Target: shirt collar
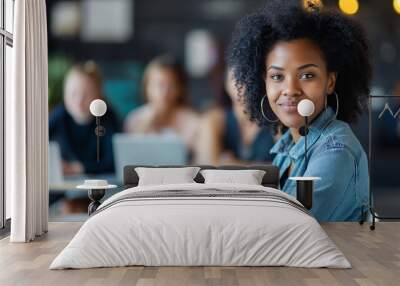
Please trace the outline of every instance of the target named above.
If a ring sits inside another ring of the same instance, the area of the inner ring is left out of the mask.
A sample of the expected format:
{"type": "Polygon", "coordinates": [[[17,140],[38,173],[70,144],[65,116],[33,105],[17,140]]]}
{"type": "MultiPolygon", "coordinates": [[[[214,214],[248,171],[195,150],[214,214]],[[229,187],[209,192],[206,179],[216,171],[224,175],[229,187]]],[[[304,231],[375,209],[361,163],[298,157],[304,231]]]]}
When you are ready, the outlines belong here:
{"type": "MultiPolygon", "coordinates": [[[[271,154],[282,153],[289,153],[289,156],[294,159],[298,159],[299,157],[304,155],[305,151],[305,138],[303,137],[300,138],[294,146],[292,138],[289,128],[275,144],[270,151],[271,154]]],[[[315,143],[320,136],[322,132],[325,128],[334,118],[335,114],[331,107],[328,107],[321,112],[318,117],[314,119],[314,120],[309,127],[309,132],[307,136],[307,143],[308,149],[315,143]]]]}

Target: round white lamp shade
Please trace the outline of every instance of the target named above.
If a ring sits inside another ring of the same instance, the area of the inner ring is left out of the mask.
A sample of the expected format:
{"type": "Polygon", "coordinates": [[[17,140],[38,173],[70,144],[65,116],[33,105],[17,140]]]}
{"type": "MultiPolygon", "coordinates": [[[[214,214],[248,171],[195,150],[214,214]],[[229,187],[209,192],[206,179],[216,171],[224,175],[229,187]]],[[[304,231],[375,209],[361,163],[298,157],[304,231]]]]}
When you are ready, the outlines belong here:
{"type": "Polygon", "coordinates": [[[315,107],[314,103],[310,100],[308,99],[304,99],[300,101],[297,107],[298,111],[298,112],[301,116],[306,117],[310,116],[314,113],[315,107]]]}
{"type": "Polygon", "coordinates": [[[103,116],[106,112],[107,110],[107,106],[105,102],[104,101],[100,99],[95,99],[97,100],[93,100],[90,105],[90,111],[93,116],[99,117],[103,116]]]}

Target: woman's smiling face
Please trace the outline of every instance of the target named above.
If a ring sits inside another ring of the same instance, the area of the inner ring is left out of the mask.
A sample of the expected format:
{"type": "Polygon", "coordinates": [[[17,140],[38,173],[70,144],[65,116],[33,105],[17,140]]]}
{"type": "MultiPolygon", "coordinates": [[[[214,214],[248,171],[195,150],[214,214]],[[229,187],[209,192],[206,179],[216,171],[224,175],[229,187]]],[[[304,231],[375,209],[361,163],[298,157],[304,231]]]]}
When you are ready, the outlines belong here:
{"type": "Polygon", "coordinates": [[[332,72],[328,72],[325,60],[321,51],[318,46],[311,41],[306,39],[297,39],[297,40],[277,42],[266,57],[266,71],[265,80],[267,97],[272,110],[284,125],[290,128],[299,128],[304,125],[304,118],[297,113],[297,104],[303,99],[309,99],[315,104],[315,110],[310,119],[312,121],[325,107],[325,98],[327,94],[333,94],[336,80],[336,74],[332,72]]]}

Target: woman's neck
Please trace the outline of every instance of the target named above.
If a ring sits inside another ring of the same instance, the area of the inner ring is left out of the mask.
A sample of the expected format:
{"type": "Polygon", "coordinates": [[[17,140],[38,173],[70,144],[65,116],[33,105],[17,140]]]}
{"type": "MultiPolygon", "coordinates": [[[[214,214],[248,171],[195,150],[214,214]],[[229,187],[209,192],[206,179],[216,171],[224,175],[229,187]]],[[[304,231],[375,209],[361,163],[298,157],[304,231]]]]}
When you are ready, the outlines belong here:
{"type": "Polygon", "coordinates": [[[297,143],[297,142],[301,137],[300,132],[299,134],[299,129],[297,128],[290,128],[290,131],[294,142],[297,143]]]}

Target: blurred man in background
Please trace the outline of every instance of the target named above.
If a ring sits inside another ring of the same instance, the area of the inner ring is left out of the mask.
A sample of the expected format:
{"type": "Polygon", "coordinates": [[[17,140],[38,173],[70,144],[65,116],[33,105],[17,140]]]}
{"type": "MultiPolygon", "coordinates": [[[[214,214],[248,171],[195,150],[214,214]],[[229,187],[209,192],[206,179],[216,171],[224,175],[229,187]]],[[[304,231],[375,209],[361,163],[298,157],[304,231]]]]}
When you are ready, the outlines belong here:
{"type": "Polygon", "coordinates": [[[105,136],[101,137],[100,146],[100,163],[97,162],[96,149],[96,136],[94,132],[96,125],[95,119],[90,113],[89,107],[91,102],[96,99],[104,99],[102,93],[102,82],[100,73],[95,63],[90,61],[83,64],[78,64],[72,67],[66,76],[64,88],[64,103],[54,108],[49,117],[49,140],[57,142],[60,146],[63,163],[63,169],[64,175],[90,174],[110,173],[114,172],[113,154],[112,145],[112,135],[120,130],[120,125],[109,105],[107,112],[101,119],[101,125],[105,127],[106,131],[105,136]]]}

